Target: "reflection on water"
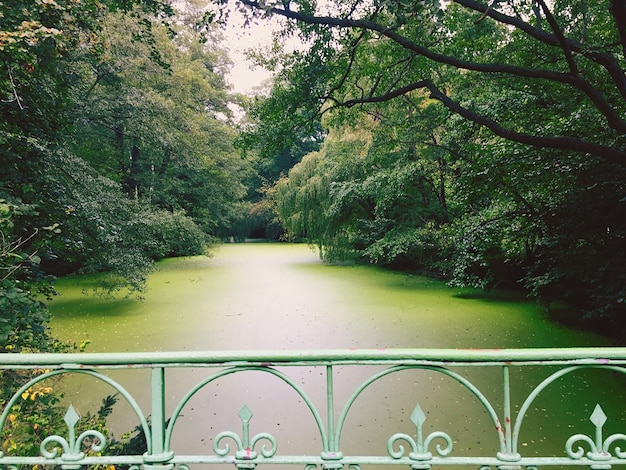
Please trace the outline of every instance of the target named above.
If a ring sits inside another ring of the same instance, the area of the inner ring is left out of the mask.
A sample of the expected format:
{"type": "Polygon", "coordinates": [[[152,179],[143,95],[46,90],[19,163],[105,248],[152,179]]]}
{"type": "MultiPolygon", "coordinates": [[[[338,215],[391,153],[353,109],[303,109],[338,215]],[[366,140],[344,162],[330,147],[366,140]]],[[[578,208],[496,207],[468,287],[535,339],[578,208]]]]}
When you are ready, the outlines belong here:
{"type": "MultiPolygon", "coordinates": [[[[323,265],[307,246],[283,244],[239,244],[222,246],[214,258],[198,257],[163,261],[151,279],[144,300],[95,298],[83,295],[84,283],[94,281],[89,278],[63,279],[59,284],[60,297],[52,302],[53,333],[62,339],[91,340],[90,352],[358,348],[492,348],[606,346],[605,339],[550,323],[536,305],[512,294],[500,292],[485,294],[476,290],[451,288],[435,280],[367,267],[323,265]]],[[[418,401],[427,416],[424,432],[445,431],[454,438],[454,456],[481,451],[492,456],[496,451],[495,433],[490,421],[473,395],[449,378],[432,371],[402,371],[379,380],[359,397],[346,420],[340,449],[347,454],[385,454],[387,439],[397,432],[416,434],[409,417],[418,401]]],[[[188,404],[176,427],[174,438],[176,453],[205,452],[211,454],[214,436],[225,430],[240,431],[239,410],[245,402],[253,412],[251,433],[270,432],[278,438],[279,450],[314,455],[319,454],[319,435],[301,398],[276,378],[257,371],[222,378],[206,387],[188,404]]],[[[520,437],[525,454],[534,455],[556,447],[562,456],[565,439],[576,432],[593,433],[588,417],[598,401],[608,414],[607,432],[615,432],[624,422],[624,382],[609,372],[587,371],[562,378],[539,397],[530,409],[520,437]]],[[[173,406],[183,394],[211,372],[206,368],[192,371],[175,370],[168,373],[166,390],[173,406]]],[[[326,399],[324,369],[288,370],[322,410],[326,399]]],[[[337,415],[351,392],[374,371],[345,367],[336,370],[337,415]]],[[[497,368],[461,370],[500,408],[501,372],[497,368]]],[[[512,371],[513,401],[519,405],[528,392],[549,374],[548,370],[516,370],[512,371]]],[[[149,404],[149,378],[147,372],[115,371],[114,375],[148,408],[149,404]]],[[[83,378],[72,384],[72,400],[87,409],[87,401],[111,392],[83,378]]],[[[130,412],[120,404],[113,420],[117,435],[135,425],[130,412]]]]}

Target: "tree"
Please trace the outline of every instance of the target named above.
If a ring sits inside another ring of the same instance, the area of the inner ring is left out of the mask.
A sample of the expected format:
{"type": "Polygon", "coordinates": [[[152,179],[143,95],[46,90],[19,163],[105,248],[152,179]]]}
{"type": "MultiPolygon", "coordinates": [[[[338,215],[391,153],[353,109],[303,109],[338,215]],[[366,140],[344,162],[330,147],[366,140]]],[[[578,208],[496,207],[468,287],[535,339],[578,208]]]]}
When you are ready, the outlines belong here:
{"type": "Polygon", "coordinates": [[[266,2],[239,0],[241,4],[251,8],[258,15],[278,15],[298,22],[302,27],[302,33],[313,45],[315,56],[304,54],[299,66],[309,73],[300,77],[319,87],[303,88],[316,102],[318,112],[331,100],[333,106],[352,106],[389,100],[417,89],[427,89],[431,96],[453,112],[488,129],[505,139],[541,148],[553,148],[586,153],[623,165],[624,150],[609,143],[626,131],[626,123],[620,118],[626,91],[619,55],[622,49],[620,34],[624,27],[618,8],[608,9],[606,3],[559,1],[551,8],[542,0],[516,2],[500,1],[491,6],[472,0],[454,0],[446,9],[438,2],[359,1],[340,6],[329,16],[318,11],[315,1],[266,2]],[[529,83],[549,84],[578,97],[606,126],[605,133],[593,139],[542,129],[516,129],[510,120],[497,121],[476,106],[465,105],[462,88],[448,90],[445,76],[436,76],[435,66],[460,70],[477,77],[512,77],[525,80],[529,83]],[[394,64],[383,63],[375,75],[369,75],[369,83],[362,83],[363,63],[355,61],[359,48],[366,47],[371,41],[384,44],[392,57],[401,56],[394,64]],[[336,74],[332,83],[324,83],[315,71],[329,69],[331,60],[338,61],[344,75],[336,74]],[[611,25],[609,10],[617,13],[611,25]]]}
{"type": "Polygon", "coordinates": [[[2,26],[0,32],[0,92],[2,96],[0,130],[0,200],[8,215],[0,228],[3,236],[5,275],[0,295],[4,306],[0,321],[3,345],[15,351],[31,348],[47,349],[46,329],[47,313],[40,294],[48,274],[103,271],[109,272],[104,288],[113,291],[126,287],[140,292],[155,260],[165,256],[201,254],[210,236],[219,236],[238,214],[232,214],[231,203],[238,204],[244,192],[239,178],[249,167],[232,148],[233,134],[228,125],[228,97],[224,75],[228,63],[214,36],[185,35],[189,26],[165,21],[173,12],[166,1],[67,1],[35,2],[14,0],[2,3],[2,26]],[[193,173],[197,200],[184,200],[187,189],[168,206],[158,207],[153,196],[158,178],[176,180],[172,174],[193,173]],[[183,31],[177,40],[171,35],[176,27],[183,31]],[[197,208],[192,220],[184,213],[197,208]],[[202,198],[197,191],[206,190],[202,198]]]}
{"type": "MultiPolygon", "coordinates": [[[[438,132],[438,144],[447,161],[456,163],[453,191],[443,192],[446,204],[453,203],[458,214],[440,232],[447,240],[448,267],[443,268],[460,283],[493,286],[504,281],[521,283],[548,303],[557,298],[581,309],[584,316],[612,323],[624,321],[626,279],[623,271],[626,205],[623,194],[626,183],[626,150],[624,146],[626,82],[624,72],[624,15],[618,2],[557,1],[550,3],[543,0],[480,2],[469,0],[412,2],[360,1],[330,6],[308,1],[270,2],[239,0],[253,16],[278,15],[292,21],[287,27],[298,32],[310,47],[292,54],[278,77],[270,100],[288,111],[287,118],[273,125],[276,141],[282,126],[289,135],[290,123],[300,124],[299,116],[326,117],[326,125],[345,125],[358,112],[387,117],[379,108],[401,99],[413,100],[425,94],[450,116],[438,132]],[[292,96],[283,104],[288,89],[292,96]]],[[[397,124],[399,132],[414,132],[409,125],[397,124]]]]}
{"type": "Polygon", "coordinates": [[[0,302],[3,312],[11,312],[0,317],[0,348],[2,352],[14,351],[18,352],[45,349],[49,348],[51,341],[44,326],[50,317],[40,297],[52,294],[48,283],[41,277],[37,267],[42,259],[36,251],[28,251],[27,248],[32,238],[41,237],[58,230],[56,227],[42,227],[23,239],[15,234],[13,221],[21,215],[34,211],[30,206],[13,204],[0,200],[0,268],[1,276],[0,302]]]}
{"type": "Polygon", "coordinates": [[[257,172],[256,178],[249,182],[249,198],[253,203],[241,224],[245,232],[254,237],[277,239],[283,236],[284,231],[271,208],[272,204],[266,204],[267,190],[279,180],[307,154],[318,150],[325,136],[321,123],[311,115],[305,113],[300,114],[293,104],[301,101],[301,88],[291,88],[289,80],[284,80],[272,87],[272,99],[268,100],[258,96],[246,102],[246,117],[239,125],[237,144],[247,155],[254,155],[257,172]],[[288,121],[283,120],[286,115],[292,118],[288,121]],[[292,128],[293,134],[287,131],[292,128]]]}
{"type": "MultiPolygon", "coordinates": [[[[8,117],[4,123],[5,155],[0,163],[5,198],[38,206],[37,221],[22,217],[23,231],[33,230],[43,219],[44,225],[59,224],[63,233],[42,251],[43,267],[58,274],[83,269],[112,271],[113,278],[140,289],[153,259],[167,255],[200,253],[208,237],[223,236],[232,220],[238,216],[245,189],[240,181],[249,170],[248,161],[242,160],[232,146],[234,136],[229,123],[229,97],[224,76],[229,63],[213,29],[201,32],[174,18],[166,25],[160,12],[173,13],[163,2],[148,2],[149,9],[141,2],[81,3],[81,8],[52,2],[49,9],[64,11],[42,30],[49,46],[25,39],[22,48],[8,41],[4,57],[10,71],[21,54],[29,54],[39,61],[32,74],[11,74],[5,88],[17,97],[2,107],[8,117]],[[172,246],[155,248],[147,235],[158,229],[167,232],[158,239],[172,241],[172,246]],[[137,220],[155,222],[157,226],[137,231],[137,220]],[[174,242],[172,235],[185,226],[179,237],[186,243],[174,242]],[[192,216],[191,225],[181,218],[192,216]],[[47,55],[45,61],[37,55],[47,55]]],[[[18,31],[25,18],[37,17],[36,7],[19,9],[21,16],[13,21],[18,31]]]]}
{"type": "Polygon", "coordinates": [[[227,90],[225,75],[229,62],[221,46],[215,28],[203,32],[195,31],[197,20],[175,16],[170,29],[156,24],[151,29],[161,62],[156,62],[150,57],[150,45],[132,40],[141,33],[142,24],[151,18],[145,12],[135,11],[137,18],[126,15],[108,15],[104,25],[110,50],[106,60],[96,68],[85,70],[84,84],[97,83],[82,90],[85,112],[81,112],[77,150],[109,177],[118,180],[129,197],[147,202],[165,210],[185,213],[210,236],[221,237],[228,233],[233,216],[233,206],[237,206],[246,192],[241,181],[250,169],[247,161],[241,158],[233,146],[234,135],[229,104],[232,98],[227,90]],[[107,144],[106,161],[102,157],[102,141],[107,144]]]}
{"type": "Polygon", "coordinates": [[[277,185],[278,211],[288,229],[295,235],[305,235],[308,240],[318,246],[324,258],[334,260],[350,256],[378,264],[415,269],[435,270],[437,242],[436,231],[451,218],[447,194],[454,178],[448,152],[443,151],[436,134],[446,118],[426,98],[413,100],[399,100],[392,106],[379,107],[367,117],[353,115],[349,120],[351,124],[340,130],[332,130],[320,151],[308,155],[277,185]],[[430,119],[411,119],[418,108],[430,119]]]}

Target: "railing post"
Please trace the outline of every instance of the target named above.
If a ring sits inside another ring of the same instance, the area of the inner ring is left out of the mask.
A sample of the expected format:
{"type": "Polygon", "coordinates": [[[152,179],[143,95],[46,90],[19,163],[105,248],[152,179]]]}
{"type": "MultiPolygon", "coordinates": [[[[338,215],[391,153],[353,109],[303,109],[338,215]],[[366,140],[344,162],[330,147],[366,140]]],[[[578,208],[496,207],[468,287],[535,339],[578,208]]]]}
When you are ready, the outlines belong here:
{"type": "Polygon", "coordinates": [[[332,365],[326,365],[327,377],[327,417],[328,443],[323,450],[321,456],[324,461],[323,468],[326,469],[333,469],[342,468],[343,464],[336,462],[343,458],[343,454],[339,450],[339,436],[335,436],[335,423],[334,400],[334,393],[333,370],[332,365]]]}
{"type": "Polygon", "coordinates": [[[165,448],[165,371],[163,367],[153,367],[151,374],[151,397],[152,401],[151,406],[151,452],[144,454],[144,468],[155,470],[169,470],[173,468],[173,464],[166,463],[173,458],[173,452],[165,448]]]}
{"type": "MultiPolygon", "coordinates": [[[[512,440],[511,398],[510,381],[510,371],[508,365],[503,365],[503,401],[505,444],[505,452],[499,452],[497,456],[500,460],[513,463],[519,461],[521,457],[517,450],[513,449],[512,440]]],[[[508,465],[504,466],[500,466],[499,469],[516,469],[520,466],[512,465],[508,465]]]]}

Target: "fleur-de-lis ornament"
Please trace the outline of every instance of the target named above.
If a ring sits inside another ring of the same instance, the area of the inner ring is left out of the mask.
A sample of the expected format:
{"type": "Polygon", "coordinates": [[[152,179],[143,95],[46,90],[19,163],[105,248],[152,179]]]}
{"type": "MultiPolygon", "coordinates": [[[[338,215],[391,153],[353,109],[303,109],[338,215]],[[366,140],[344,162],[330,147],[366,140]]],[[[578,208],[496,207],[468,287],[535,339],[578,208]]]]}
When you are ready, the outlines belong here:
{"type": "MultiPolygon", "coordinates": [[[[75,429],[80,417],[72,405],[70,405],[64,417],[64,420],[68,427],[68,439],[55,435],[47,437],[41,444],[40,448],[40,452],[43,457],[51,459],[57,457],[60,445],[62,450],[61,459],[66,462],[77,462],[83,459],[86,455],[81,450],[87,438],[95,438],[90,446],[93,451],[98,452],[102,451],[106,446],[106,440],[103,434],[95,430],[88,430],[83,432],[77,438],[75,429]],[[56,444],[49,450],[50,444],[56,444]]],[[[80,465],[63,465],[64,468],[80,468],[80,465]]]]}
{"type": "Polygon", "coordinates": [[[449,455],[452,450],[452,440],[448,434],[438,431],[430,434],[424,438],[423,435],[423,425],[426,420],[426,416],[418,403],[411,415],[411,421],[416,425],[416,435],[415,440],[413,437],[403,433],[394,434],[388,441],[388,452],[391,457],[397,459],[401,458],[404,454],[405,450],[403,445],[398,444],[398,450],[394,450],[394,445],[401,441],[406,441],[410,446],[412,451],[409,454],[409,458],[413,460],[423,461],[432,459],[432,454],[428,449],[433,440],[438,439],[442,439],[446,445],[442,448],[440,444],[436,444],[436,450],[438,455],[443,456],[449,455]]]}
{"type": "Polygon", "coordinates": [[[250,421],[253,415],[247,405],[244,405],[238,414],[242,422],[242,433],[241,437],[234,432],[228,431],[220,433],[214,440],[214,450],[217,455],[224,456],[230,452],[230,445],[224,442],[224,447],[220,447],[220,442],[226,438],[231,438],[237,446],[237,450],[234,456],[238,459],[247,460],[253,460],[257,458],[258,454],[254,449],[257,443],[262,440],[267,440],[272,446],[268,449],[264,444],[261,449],[261,454],[265,457],[271,457],[277,452],[277,444],[275,438],[267,433],[260,433],[251,438],[249,436],[250,421]]]}
{"type": "Polygon", "coordinates": [[[600,462],[607,461],[614,457],[622,458],[626,458],[626,452],[621,450],[619,447],[615,447],[615,455],[611,454],[610,448],[615,442],[620,441],[626,442],[626,434],[614,434],[605,439],[603,437],[603,427],[607,420],[607,416],[598,403],[589,419],[595,426],[595,435],[593,439],[587,435],[579,434],[574,435],[569,438],[566,443],[566,452],[569,457],[576,460],[582,458],[585,454],[584,450],[580,445],[575,452],[573,448],[575,443],[580,442],[587,443],[591,449],[586,454],[589,459],[593,461],[600,462]]]}

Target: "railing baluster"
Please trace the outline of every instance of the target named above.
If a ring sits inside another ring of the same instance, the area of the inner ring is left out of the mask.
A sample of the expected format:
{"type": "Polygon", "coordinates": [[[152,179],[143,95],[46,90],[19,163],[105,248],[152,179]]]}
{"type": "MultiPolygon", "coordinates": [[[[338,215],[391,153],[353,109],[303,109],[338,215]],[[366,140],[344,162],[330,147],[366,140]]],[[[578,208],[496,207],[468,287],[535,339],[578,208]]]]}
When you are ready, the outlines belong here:
{"type": "MultiPolygon", "coordinates": [[[[503,404],[504,424],[501,423],[501,432],[504,432],[505,450],[506,451],[497,453],[498,458],[506,462],[515,462],[519,461],[521,457],[514,446],[512,440],[512,426],[511,403],[510,370],[509,365],[503,365],[502,370],[503,394],[503,404]]],[[[506,467],[504,466],[500,466],[501,469],[506,467]]]]}

